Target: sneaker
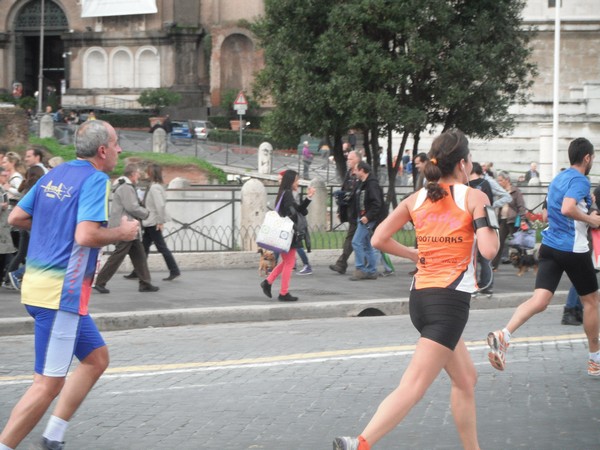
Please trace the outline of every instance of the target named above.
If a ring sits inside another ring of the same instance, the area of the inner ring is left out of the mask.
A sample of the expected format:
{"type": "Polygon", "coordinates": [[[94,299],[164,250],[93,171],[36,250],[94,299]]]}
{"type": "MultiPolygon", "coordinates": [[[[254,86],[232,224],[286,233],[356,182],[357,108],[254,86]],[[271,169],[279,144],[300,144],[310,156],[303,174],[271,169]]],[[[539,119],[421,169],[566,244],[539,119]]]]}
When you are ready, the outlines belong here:
{"type": "Polygon", "coordinates": [[[597,362],[592,359],[589,359],[588,364],[588,375],[596,377],[600,377],[600,363],[597,362]]]}
{"type": "Polygon", "coordinates": [[[309,275],[313,273],[312,269],[310,265],[306,265],[297,273],[300,275],[309,275]]]}
{"type": "Polygon", "coordinates": [[[378,275],[381,277],[388,277],[393,275],[394,273],[394,271],[385,271],[381,273],[378,275]]]}
{"type": "Polygon", "coordinates": [[[10,282],[6,281],[5,282],[1,284],[3,288],[9,290],[15,290],[15,289],[10,282]]]}
{"type": "Polygon", "coordinates": [[[358,450],[359,442],[358,438],[346,437],[336,437],[333,442],[333,450],[358,450]]]}
{"type": "Polygon", "coordinates": [[[159,287],[150,284],[148,285],[141,285],[139,288],[139,292],[155,292],[159,291],[159,287]]]}
{"type": "Polygon", "coordinates": [[[12,286],[15,290],[21,290],[21,281],[15,273],[16,272],[9,272],[8,275],[8,277],[12,286]]]}
{"type": "Polygon", "coordinates": [[[97,285],[94,285],[94,289],[100,293],[103,294],[109,294],[110,292],[111,291],[104,286],[100,285],[95,284],[97,285]]]}
{"type": "Polygon", "coordinates": [[[509,345],[505,342],[503,332],[501,331],[497,331],[493,332],[490,332],[487,337],[487,343],[491,350],[488,354],[488,358],[491,364],[494,368],[498,370],[503,371],[505,367],[506,357],[506,352],[509,345]]]}
{"type": "Polygon", "coordinates": [[[346,270],[347,269],[343,268],[336,264],[332,265],[330,265],[329,268],[333,271],[338,273],[342,275],[345,274],[346,270]]]}
{"type": "Polygon", "coordinates": [[[129,274],[125,275],[122,276],[126,279],[132,280],[137,279],[138,279],[138,277],[135,271],[133,271],[129,274]]]}
{"type": "Polygon", "coordinates": [[[280,301],[286,301],[284,302],[291,301],[297,301],[298,299],[298,297],[292,296],[289,292],[283,295],[281,294],[279,294],[278,299],[280,301]]]}
{"type": "Polygon", "coordinates": [[[351,281],[355,281],[364,280],[368,279],[369,274],[363,271],[359,270],[355,270],[353,274],[349,279],[351,281]]]}
{"type": "Polygon", "coordinates": [[[266,279],[262,281],[260,285],[262,289],[264,294],[269,298],[272,298],[271,287],[271,286],[266,279]]]}
{"type": "Polygon", "coordinates": [[[575,309],[571,308],[566,308],[565,306],[561,322],[562,325],[570,325],[577,326],[582,324],[582,320],[578,320],[575,309]]]}
{"type": "Polygon", "coordinates": [[[41,448],[45,450],[63,450],[64,448],[64,442],[54,441],[52,441],[44,437],[43,436],[40,445],[41,443],[41,448]]]}

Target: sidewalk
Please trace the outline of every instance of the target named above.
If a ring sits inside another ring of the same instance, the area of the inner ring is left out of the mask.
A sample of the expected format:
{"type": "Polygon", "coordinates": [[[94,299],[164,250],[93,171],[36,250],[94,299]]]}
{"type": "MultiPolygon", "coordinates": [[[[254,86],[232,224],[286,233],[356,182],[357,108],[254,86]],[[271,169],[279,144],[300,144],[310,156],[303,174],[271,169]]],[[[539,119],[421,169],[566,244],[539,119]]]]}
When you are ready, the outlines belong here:
{"type": "MultiPolygon", "coordinates": [[[[138,293],[138,282],[122,278],[129,268],[126,264],[107,285],[111,294],[93,293],[90,303],[90,312],[101,330],[119,330],[137,328],[237,322],[342,317],[365,315],[391,315],[408,313],[408,297],[411,278],[408,274],[415,266],[407,262],[395,263],[395,275],[375,280],[349,281],[351,270],[345,275],[339,275],[328,268],[329,261],[321,261],[317,254],[312,276],[293,274],[289,291],[300,298],[296,303],[282,303],[277,300],[280,279],[273,286],[273,300],[265,297],[259,285],[262,279],[258,274],[258,258],[255,265],[248,263],[242,268],[199,268],[183,270],[182,276],[171,282],[161,281],[169,274],[163,269],[151,269],[153,283],[161,288],[157,293],[138,293]]],[[[535,275],[531,271],[520,277],[516,277],[517,270],[507,264],[497,271],[493,297],[474,298],[471,304],[473,309],[487,309],[503,307],[515,307],[529,296],[533,290],[535,275]]],[[[0,335],[32,334],[32,321],[21,304],[19,292],[0,288],[0,301],[2,305],[2,317],[0,321],[0,335]]],[[[570,281],[564,276],[552,303],[564,304],[570,281]]]]}

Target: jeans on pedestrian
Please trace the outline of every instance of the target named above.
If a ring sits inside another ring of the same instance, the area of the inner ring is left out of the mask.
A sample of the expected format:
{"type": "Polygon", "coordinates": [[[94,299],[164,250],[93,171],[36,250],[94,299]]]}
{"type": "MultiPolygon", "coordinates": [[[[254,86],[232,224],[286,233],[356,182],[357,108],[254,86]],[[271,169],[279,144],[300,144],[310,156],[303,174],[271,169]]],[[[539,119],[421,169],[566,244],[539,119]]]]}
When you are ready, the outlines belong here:
{"type": "Polygon", "coordinates": [[[357,224],[357,228],[352,241],[352,246],[355,253],[355,265],[356,269],[371,274],[376,273],[378,253],[371,245],[371,229],[375,226],[374,222],[370,222],[366,225],[358,220],[357,224]]]}
{"type": "Polygon", "coordinates": [[[477,261],[480,267],[480,271],[479,280],[478,284],[480,289],[493,289],[493,273],[492,268],[491,261],[484,258],[478,250],[477,261]]]}
{"type": "Polygon", "coordinates": [[[309,179],[309,169],[312,161],[303,161],[303,178],[307,180],[309,179]]]}
{"type": "Polygon", "coordinates": [[[581,304],[580,298],[574,286],[571,286],[570,290],[569,290],[566,302],[565,307],[571,309],[583,309],[582,302],[581,304]]]}
{"type": "Polygon", "coordinates": [[[144,227],[144,233],[142,242],[146,255],[148,255],[151,244],[154,243],[158,252],[160,252],[168,268],[170,275],[180,275],[180,270],[171,252],[165,243],[162,231],[157,229],[155,225],[148,227],[144,227]]]}
{"type": "Polygon", "coordinates": [[[307,256],[306,252],[303,247],[299,247],[298,249],[297,247],[297,253],[300,258],[304,266],[310,265],[309,260],[307,256]]]}
{"type": "Polygon", "coordinates": [[[374,248],[373,251],[375,252],[376,256],[376,260],[381,262],[382,266],[383,266],[384,272],[393,272],[394,270],[393,266],[391,266],[391,262],[385,253],[384,253],[379,250],[374,248]]]}

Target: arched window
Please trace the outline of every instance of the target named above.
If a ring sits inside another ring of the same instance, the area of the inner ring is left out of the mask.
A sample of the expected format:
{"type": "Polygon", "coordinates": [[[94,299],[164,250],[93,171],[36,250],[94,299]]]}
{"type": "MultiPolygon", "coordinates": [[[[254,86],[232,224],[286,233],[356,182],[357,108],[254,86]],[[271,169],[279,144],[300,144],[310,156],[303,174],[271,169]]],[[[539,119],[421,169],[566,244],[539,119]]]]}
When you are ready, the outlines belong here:
{"type": "Polygon", "coordinates": [[[144,47],[139,49],[136,55],[136,82],[135,86],[141,88],[156,88],[160,87],[160,57],[156,48],[154,47],[144,47]]]}
{"type": "Polygon", "coordinates": [[[247,36],[240,34],[232,34],[225,39],[221,48],[221,92],[231,89],[239,90],[249,86],[251,83],[253,75],[253,64],[254,46],[251,40],[247,36]]]}
{"type": "Polygon", "coordinates": [[[89,48],[84,55],[83,76],[83,87],[89,89],[104,88],[108,88],[108,72],[107,55],[104,49],[96,47],[89,48]]]}
{"type": "Polygon", "coordinates": [[[129,50],[124,48],[117,48],[112,53],[111,58],[110,73],[111,71],[110,86],[112,88],[130,88],[134,86],[133,65],[133,59],[129,50]]]}

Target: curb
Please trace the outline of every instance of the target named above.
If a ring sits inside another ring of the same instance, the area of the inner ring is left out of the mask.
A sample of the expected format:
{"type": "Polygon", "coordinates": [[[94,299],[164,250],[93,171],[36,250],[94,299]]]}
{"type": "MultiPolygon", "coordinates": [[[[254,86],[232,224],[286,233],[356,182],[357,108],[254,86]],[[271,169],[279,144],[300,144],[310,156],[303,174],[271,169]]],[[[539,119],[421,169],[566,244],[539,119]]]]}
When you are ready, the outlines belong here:
{"type": "MultiPolygon", "coordinates": [[[[342,301],[315,302],[284,304],[197,308],[191,308],[96,314],[92,315],[100,331],[118,331],[132,329],[230,323],[257,322],[281,320],[294,320],[374,316],[403,315],[408,314],[408,298],[342,301]]],[[[514,308],[524,301],[531,293],[514,293],[482,298],[472,298],[471,309],[476,310],[504,308],[514,308]]],[[[33,321],[30,317],[18,318],[0,319],[0,336],[33,334],[33,321]]],[[[557,305],[564,304],[568,291],[557,291],[551,303],[557,305]]]]}

